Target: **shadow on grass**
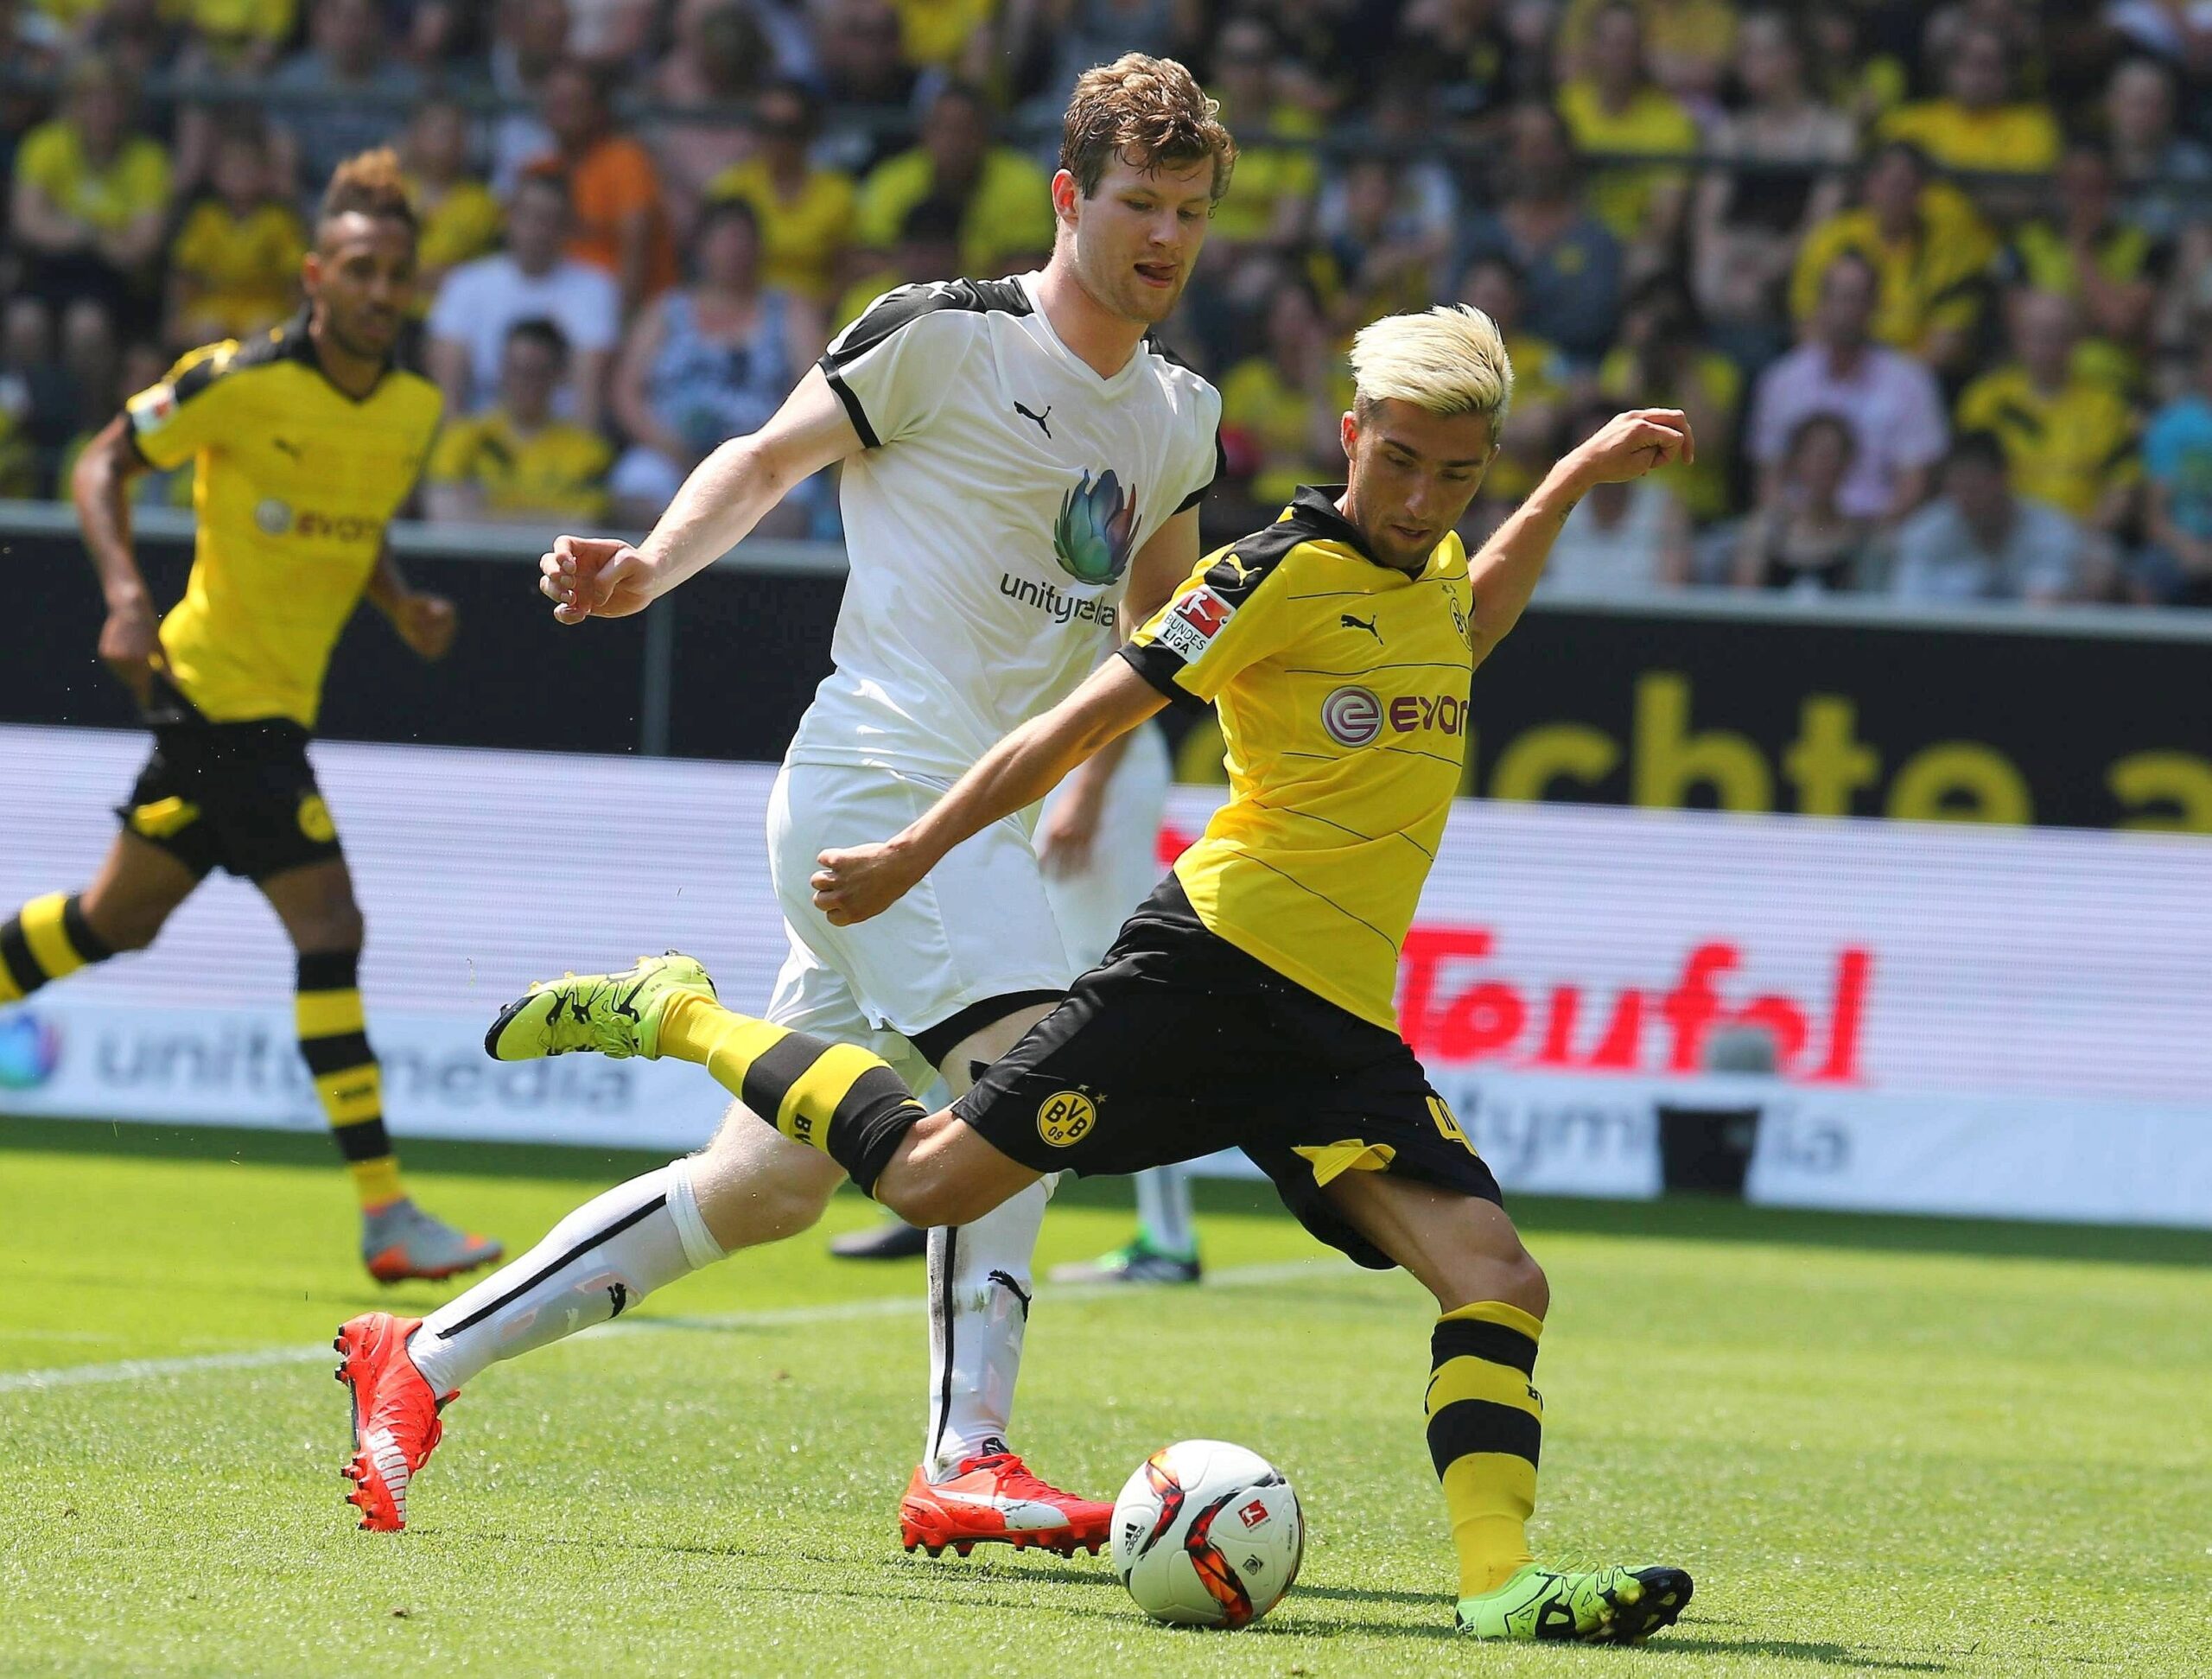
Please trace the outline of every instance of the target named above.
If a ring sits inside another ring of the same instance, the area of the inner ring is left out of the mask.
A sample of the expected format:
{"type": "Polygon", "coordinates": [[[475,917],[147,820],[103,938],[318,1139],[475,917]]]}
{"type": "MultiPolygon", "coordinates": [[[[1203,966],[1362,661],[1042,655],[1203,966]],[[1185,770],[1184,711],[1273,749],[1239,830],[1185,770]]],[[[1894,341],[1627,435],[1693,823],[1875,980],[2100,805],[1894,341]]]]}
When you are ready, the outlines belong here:
{"type": "MultiPolygon", "coordinates": [[[[1752,1206],[1717,1198],[1680,1196],[1650,1203],[1515,1195],[1510,1204],[1517,1223],[1531,1235],[1580,1235],[1845,1249],[1858,1251],[2037,1258],[2192,1267],[2212,1266],[2212,1231],[1833,1212],[1752,1206]]],[[[333,1157],[325,1134],[0,1116],[0,1149],[264,1164],[328,1166],[333,1157]]],[[[414,1172],[564,1180],[602,1187],[665,1163],[668,1152],[405,1139],[407,1162],[414,1172]]],[[[1199,1213],[1287,1216],[1264,1182],[1208,1179],[1193,1186],[1199,1213]]],[[[1055,1199],[1061,1205],[1127,1207],[1128,1191],[1117,1180],[1065,1180],[1055,1199]]]]}
{"type": "Polygon", "coordinates": [[[1804,1662],[1865,1672],[1948,1673],[1956,1670],[1949,1663],[1932,1658],[1906,1659],[1884,1657],[1854,1646],[1829,1643],[1811,1643],[1766,1638],[1730,1638],[1678,1629],[1662,1634],[1641,1649],[1645,1656],[1726,1656],[1804,1662]]]}

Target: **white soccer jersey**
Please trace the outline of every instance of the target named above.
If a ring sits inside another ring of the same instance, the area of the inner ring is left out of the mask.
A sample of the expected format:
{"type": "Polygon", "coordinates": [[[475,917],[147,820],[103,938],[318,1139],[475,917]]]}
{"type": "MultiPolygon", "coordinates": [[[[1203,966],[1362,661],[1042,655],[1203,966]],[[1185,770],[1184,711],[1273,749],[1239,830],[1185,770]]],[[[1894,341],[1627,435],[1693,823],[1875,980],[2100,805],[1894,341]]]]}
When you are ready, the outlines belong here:
{"type": "Polygon", "coordinates": [[[1014,728],[1065,697],[1096,664],[1100,628],[1118,632],[1124,572],[1134,552],[1205,493],[1217,472],[1220,396],[1207,382],[1146,340],[1112,378],[1102,378],[1061,342],[1040,309],[1034,273],[1001,281],[960,281],[900,288],[878,302],[832,344],[821,362],[866,447],[843,465],[841,498],[851,571],[832,643],[835,664],[792,739],[789,761],[863,766],[954,779],[1014,728]]]}

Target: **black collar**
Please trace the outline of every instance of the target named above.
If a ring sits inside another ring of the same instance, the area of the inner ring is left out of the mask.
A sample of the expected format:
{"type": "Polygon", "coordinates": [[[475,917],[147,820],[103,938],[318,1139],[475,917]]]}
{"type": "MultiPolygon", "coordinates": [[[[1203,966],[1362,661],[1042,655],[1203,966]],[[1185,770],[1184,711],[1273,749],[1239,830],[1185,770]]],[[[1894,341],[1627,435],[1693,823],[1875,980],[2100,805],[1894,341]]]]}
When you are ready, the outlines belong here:
{"type": "Polygon", "coordinates": [[[1318,487],[1300,486],[1294,493],[1285,516],[1292,521],[1313,531],[1317,537],[1347,546],[1373,564],[1385,564],[1372,553],[1360,531],[1343,516],[1335,504],[1348,488],[1344,485],[1318,487]]]}
{"type": "Polygon", "coordinates": [[[268,358],[273,360],[289,359],[299,363],[324,380],[334,392],[352,404],[362,404],[374,395],[393,364],[388,357],[367,391],[358,397],[339,386],[329,376],[321,360],[310,332],[310,311],[305,305],[270,335],[268,358]]]}

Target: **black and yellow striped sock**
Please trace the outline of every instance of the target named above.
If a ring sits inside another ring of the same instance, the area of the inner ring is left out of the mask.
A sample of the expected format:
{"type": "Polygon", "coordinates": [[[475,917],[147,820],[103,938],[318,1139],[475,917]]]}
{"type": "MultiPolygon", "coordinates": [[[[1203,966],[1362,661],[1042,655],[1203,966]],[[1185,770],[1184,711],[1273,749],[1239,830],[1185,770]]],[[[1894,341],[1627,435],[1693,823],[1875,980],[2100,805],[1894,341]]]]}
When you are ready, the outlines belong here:
{"type": "Polygon", "coordinates": [[[372,1211],[404,1197],[398,1167],[383,1119],[381,1072],[365,1034],[364,1012],[357,982],[359,951],[304,953],[298,959],[296,1019],[301,1050],[364,1209],[372,1211]]]}
{"type": "Polygon", "coordinates": [[[1532,1561],[1524,1529],[1534,1507],[1542,1415],[1541,1396],[1530,1383],[1541,1326],[1537,1317],[1503,1301],[1481,1301],[1458,1308],[1441,1316],[1432,1336],[1433,1372],[1426,1399],[1427,1441],[1449,1510],[1460,1572],[1460,1596],[1472,1597],[1493,1590],[1532,1561]]]}
{"type": "Polygon", "coordinates": [[[0,927],[0,1006],[20,1002],[48,983],[115,955],[113,950],[92,930],[83,912],[79,896],[56,893],[33,899],[0,927]]]}
{"type": "Polygon", "coordinates": [[[927,1112],[890,1065],[864,1048],[829,1041],[728,1010],[703,995],[671,996],[658,1035],[660,1055],[702,1065],[721,1084],[782,1134],[830,1155],[863,1191],[869,1193],[904,1136],[927,1112]]]}

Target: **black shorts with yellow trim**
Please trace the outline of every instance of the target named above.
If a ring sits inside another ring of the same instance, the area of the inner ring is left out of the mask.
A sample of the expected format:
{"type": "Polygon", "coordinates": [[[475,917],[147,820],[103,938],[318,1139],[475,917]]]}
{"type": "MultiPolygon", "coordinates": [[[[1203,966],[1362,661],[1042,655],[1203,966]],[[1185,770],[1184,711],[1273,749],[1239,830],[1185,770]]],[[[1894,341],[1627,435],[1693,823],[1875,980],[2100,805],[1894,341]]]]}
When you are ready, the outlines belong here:
{"type": "Polygon", "coordinates": [[[1344,1170],[1382,1170],[1498,1204],[1500,1187],[1401,1038],[1301,987],[1205,928],[1172,874],[1128,920],[1100,966],[1078,979],[1064,1002],[954,1103],[952,1112],[1005,1154],[1036,1171],[1120,1175],[1238,1148],[1270,1178],[1287,1205],[1318,1238],[1371,1269],[1389,1269],[1393,1262],[1337,1215],[1323,1188],[1344,1170]]]}
{"type": "Polygon", "coordinates": [[[162,684],[150,714],[156,744],[126,803],[116,809],[127,831],[168,852],[197,876],[218,868],[254,881],[342,855],[337,833],[308,759],[308,731],[289,718],[212,723],[162,684]]]}

